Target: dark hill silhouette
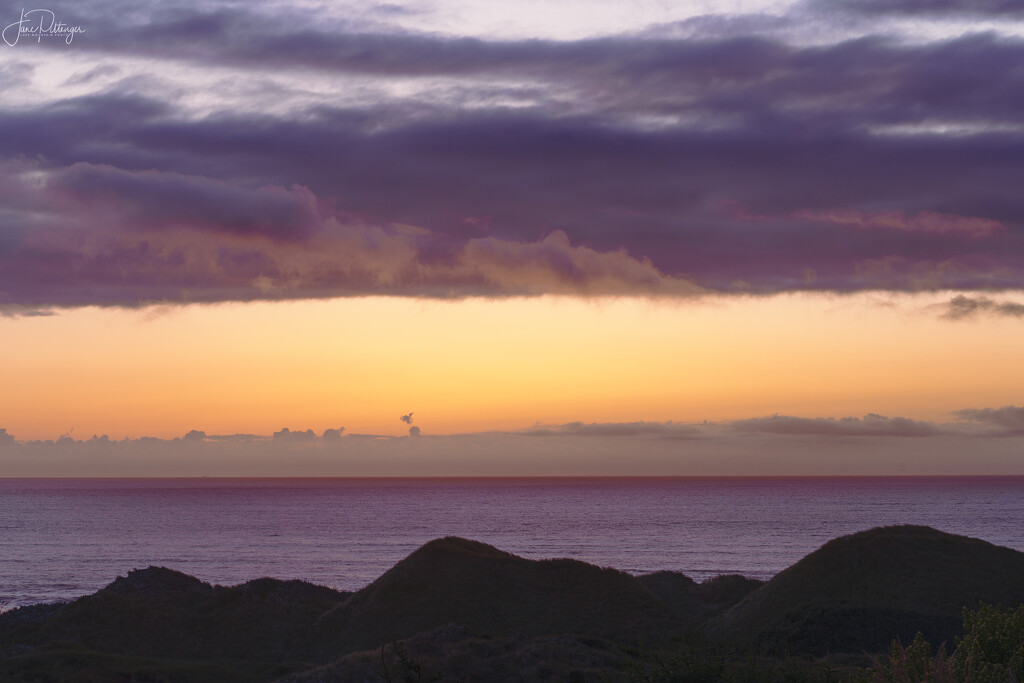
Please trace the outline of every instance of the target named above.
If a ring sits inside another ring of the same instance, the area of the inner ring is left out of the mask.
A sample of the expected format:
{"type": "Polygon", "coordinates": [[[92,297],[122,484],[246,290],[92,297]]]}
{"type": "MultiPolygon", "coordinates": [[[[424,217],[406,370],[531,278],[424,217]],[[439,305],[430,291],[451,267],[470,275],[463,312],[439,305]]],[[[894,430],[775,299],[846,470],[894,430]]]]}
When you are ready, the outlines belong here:
{"type": "Polygon", "coordinates": [[[730,575],[719,575],[697,585],[698,596],[707,610],[714,611],[728,608],[736,604],[749,594],[763,585],[764,581],[749,578],[739,575],[732,574],[730,575]]]}
{"type": "Polygon", "coordinates": [[[703,606],[698,595],[699,584],[689,577],[681,573],[672,571],[659,571],[635,577],[637,581],[660,600],[674,615],[680,618],[699,621],[702,617],[703,606]]]}
{"type": "Polygon", "coordinates": [[[361,591],[323,617],[322,628],[340,634],[339,646],[352,650],[369,648],[450,623],[460,624],[487,636],[524,636],[569,633],[633,641],[663,641],[680,631],[683,625],[661,601],[632,576],[614,569],[601,568],[574,560],[528,560],[475,541],[451,537],[428,542],[361,591]]]}
{"type": "Polygon", "coordinates": [[[184,573],[162,567],[151,566],[142,570],[133,570],[123,577],[118,577],[111,583],[99,591],[97,595],[115,594],[130,597],[137,597],[154,600],[172,599],[179,600],[201,599],[213,595],[215,589],[211,585],[184,573]]]}
{"type": "Polygon", "coordinates": [[[63,605],[39,605],[0,613],[0,680],[265,681],[322,667],[321,672],[361,672],[383,646],[400,639],[420,644],[424,656],[443,669],[467,673],[476,666],[497,676],[522,661],[537,661],[537,677],[545,671],[581,674],[608,666],[626,666],[633,654],[659,648],[681,634],[693,639],[696,626],[740,650],[768,642],[787,643],[791,652],[881,652],[896,635],[908,643],[918,630],[934,644],[951,640],[960,627],[963,607],[976,607],[980,601],[1014,607],[1024,602],[1024,553],[924,527],[880,528],[835,539],[764,584],[737,576],[724,576],[699,584],[676,572],[659,572],[639,577],[573,560],[528,560],[480,543],[454,537],[428,542],[361,591],[349,594],[302,582],[259,579],[234,587],[212,586],[180,572],[156,567],[134,571],[95,593],[63,605]],[[544,659],[557,663],[554,669],[539,667],[544,659]]]}
{"type": "Polygon", "coordinates": [[[20,609],[0,616],[0,643],[15,643],[29,650],[48,643],[69,643],[88,651],[136,658],[202,660],[247,662],[241,669],[258,671],[267,669],[267,661],[283,666],[282,671],[307,668],[325,658],[312,630],[318,617],[351,595],[300,581],[259,579],[232,587],[215,587],[182,573],[157,566],[130,572],[99,591],[62,606],[50,606],[44,611],[28,609],[27,619],[20,609]]]}
{"type": "Polygon", "coordinates": [[[737,603],[754,590],[761,586],[765,582],[736,575],[721,575],[699,584],[682,573],[670,571],[660,571],[642,575],[637,577],[637,581],[657,597],[679,618],[690,623],[696,623],[737,603]]]}
{"type": "Polygon", "coordinates": [[[1014,607],[1024,602],[1024,553],[972,538],[948,534],[924,526],[895,526],[878,528],[834,539],[781,573],[726,612],[711,629],[734,643],[786,642],[792,650],[813,651],[880,652],[894,636],[908,644],[919,630],[932,643],[947,642],[952,646],[954,636],[959,633],[963,607],[976,607],[980,601],[1014,607]]]}

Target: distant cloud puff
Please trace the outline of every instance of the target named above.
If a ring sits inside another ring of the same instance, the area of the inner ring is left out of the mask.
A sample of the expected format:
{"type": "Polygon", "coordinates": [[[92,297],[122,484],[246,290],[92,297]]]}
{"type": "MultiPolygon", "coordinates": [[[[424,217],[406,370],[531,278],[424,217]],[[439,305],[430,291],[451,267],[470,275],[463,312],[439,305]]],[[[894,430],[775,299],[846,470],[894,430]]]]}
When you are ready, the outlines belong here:
{"type": "Polygon", "coordinates": [[[943,317],[952,320],[959,320],[972,318],[980,314],[986,314],[1018,318],[1024,317],[1024,304],[1010,301],[999,301],[983,296],[971,297],[961,294],[956,296],[943,306],[944,310],[943,317]]]}
{"type": "Polygon", "coordinates": [[[400,418],[401,421],[407,424],[412,424],[413,420],[413,414],[415,413],[410,412],[409,414],[403,415],[400,418]]]}
{"type": "Polygon", "coordinates": [[[8,433],[6,428],[0,428],[0,446],[9,445],[13,445],[16,443],[15,439],[12,435],[8,433]]]}
{"type": "Polygon", "coordinates": [[[314,441],[318,438],[311,428],[304,431],[291,431],[288,427],[281,430],[273,433],[273,439],[277,440],[293,442],[309,442],[314,441]]]}
{"type": "Polygon", "coordinates": [[[340,427],[335,429],[329,428],[324,431],[321,437],[322,441],[340,441],[341,436],[345,429],[344,427],[340,427]]]}
{"type": "Polygon", "coordinates": [[[411,426],[408,431],[410,437],[419,437],[421,434],[421,429],[417,426],[411,426]]]}

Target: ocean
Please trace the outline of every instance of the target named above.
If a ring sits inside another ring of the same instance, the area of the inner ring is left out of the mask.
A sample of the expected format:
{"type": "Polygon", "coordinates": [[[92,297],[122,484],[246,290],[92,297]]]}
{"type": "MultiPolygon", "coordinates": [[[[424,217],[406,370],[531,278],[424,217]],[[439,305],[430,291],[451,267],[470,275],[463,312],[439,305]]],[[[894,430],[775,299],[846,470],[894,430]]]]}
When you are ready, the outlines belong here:
{"type": "Polygon", "coordinates": [[[215,584],[232,585],[260,577],[297,578],[343,590],[360,589],[425,542],[448,534],[472,538],[531,559],[569,557],[634,573],[677,570],[699,581],[728,572],[766,580],[834,537],[886,524],[922,524],[1024,551],[1024,477],[807,478],[526,478],[500,479],[0,479],[0,610],[26,604],[71,599],[97,590],[132,569],[153,565],[170,567],[215,584]]]}

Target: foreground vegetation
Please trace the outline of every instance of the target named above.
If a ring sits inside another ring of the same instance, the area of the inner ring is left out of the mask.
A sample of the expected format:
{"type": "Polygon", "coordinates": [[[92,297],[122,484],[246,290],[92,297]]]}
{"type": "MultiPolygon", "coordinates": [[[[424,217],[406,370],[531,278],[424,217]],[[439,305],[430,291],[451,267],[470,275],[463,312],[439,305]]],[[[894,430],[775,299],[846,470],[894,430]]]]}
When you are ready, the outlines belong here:
{"type": "MultiPolygon", "coordinates": [[[[1014,611],[983,604],[975,610],[964,610],[964,636],[957,638],[955,651],[948,655],[945,643],[935,647],[918,634],[908,646],[894,638],[886,654],[838,655],[815,658],[788,654],[784,645],[779,650],[758,649],[743,651],[721,642],[713,642],[694,632],[673,647],[647,650],[592,642],[588,645],[604,650],[605,657],[584,662],[579,657],[553,658],[530,670],[518,671],[491,667],[481,670],[481,660],[425,648],[420,640],[396,641],[373,653],[365,653],[286,679],[295,682],[369,680],[387,683],[465,682],[491,680],[535,680],[622,683],[1020,683],[1024,678],[1024,604],[1014,611]],[[870,662],[867,666],[857,664],[858,659],[870,662]]],[[[522,662],[531,644],[520,642],[517,661],[522,662]]],[[[582,641],[562,643],[571,647],[585,645],[582,641]]]]}
{"type": "Polygon", "coordinates": [[[913,683],[929,681],[941,683],[1017,683],[1024,680],[1024,604],[1013,611],[983,604],[976,610],[964,610],[964,636],[957,638],[956,650],[948,657],[943,643],[936,650],[919,635],[909,646],[905,647],[898,641],[894,641],[886,658],[874,657],[874,666],[855,679],[859,683],[913,683]]]}

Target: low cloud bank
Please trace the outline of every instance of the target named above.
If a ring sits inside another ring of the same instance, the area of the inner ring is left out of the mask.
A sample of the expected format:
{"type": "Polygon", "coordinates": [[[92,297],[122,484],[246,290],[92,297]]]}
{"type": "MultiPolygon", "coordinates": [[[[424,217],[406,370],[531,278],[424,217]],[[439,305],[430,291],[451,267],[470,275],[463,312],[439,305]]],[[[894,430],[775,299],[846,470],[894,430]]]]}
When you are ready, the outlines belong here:
{"type": "Polygon", "coordinates": [[[935,435],[946,433],[949,428],[932,423],[917,421],[900,417],[890,418],[875,414],[869,414],[861,418],[852,417],[836,418],[805,418],[776,415],[768,417],[734,421],[727,424],[730,430],[743,433],[781,434],[786,435],[832,436],[918,437],[935,435]]]}
{"type": "Polygon", "coordinates": [[[0,476],[501,476],[674,476],[743,475],[1024,474],[1024,462],[1018,457],[1024,444],[1024,406],[956,410],[954,421],[939,423],[870,414],[859,418],[808,418],[779,415],[717,423],[638,422],[537,425],[523,430],[428,436],[411,426],[407,435],[350,434],[342,428],[327,429],[318,436],[313,430],[282,429],[270,435],[209,435],[198,429],[172,439],[147,437],[113,440],[104,435],[86,439],[22,440],[0,427],[0,476]]]}
{"type": "Polygon", "coordinates": [[[1007,406],[1002,408],[966,409],[957,411],[953,413],[962,420],[979,424],[986,428],[994,430],[1004,435],[1024,435],[1024,407],[1007,406]]]}

